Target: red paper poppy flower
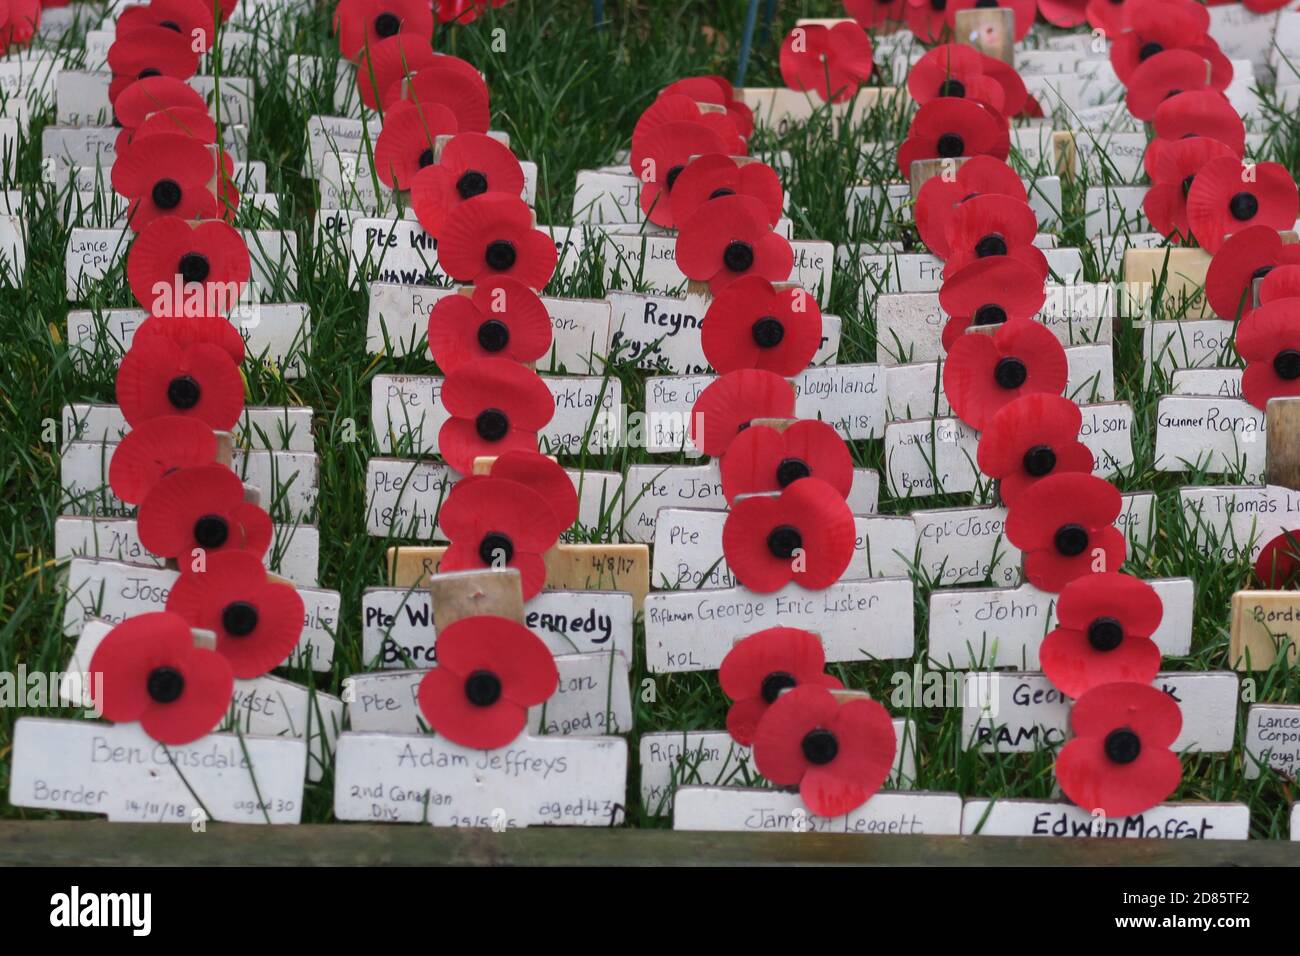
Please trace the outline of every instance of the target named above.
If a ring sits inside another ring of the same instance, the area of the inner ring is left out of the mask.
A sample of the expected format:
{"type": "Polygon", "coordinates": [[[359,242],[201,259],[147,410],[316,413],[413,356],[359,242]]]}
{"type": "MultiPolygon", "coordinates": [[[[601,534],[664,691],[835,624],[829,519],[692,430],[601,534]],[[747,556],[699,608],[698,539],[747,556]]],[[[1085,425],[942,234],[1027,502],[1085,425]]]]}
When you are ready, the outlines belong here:
{"type": "Polygon", "coordinates": [[[181,615],[191,627],[213,631],[217,637],[216,649],[229,663],[235,677],[244,680],[259,677],[285,662],[296,647],[304,625],[304,602],[293,585],[271,581],[259,558],[246,551],[228,551],[209,555],[201,571],[186,566],[168,594],[167,611],[181,615]]]}
{"type": "Polygon", "coordinates": [[[133,339],[133,345],[152,336],[164,336],[184,349],[199,344],[215,345],[226,352],[237,365],[243,362],[246,351],[243,337],[233,323],[224,316],[185,316],[174,317],[149,316],[138,328],[133,339]]]}
{"type": "Polygon", "coordinates": [[[789,382],[779,375],[762,369],[743,369],[724,374],[708,385],[697,398],[692,410],[689,432],[692,443],[701,453],[713,457],[723,456],[735,437],[748,427],[751,420],[764,418],[789,419],[794,417],[795,393],[789,382]]]}
{"type": "Polygon", "coordinates": [[[1263,14],[1275,11],[1287,6],[1289,0],[1243,0],[1243,6],[1252,13],[1263,14]]]}
{"type": "Polygon", "coordinates": [[[204,53],[211,48],[214,29],[214,17],[211,5],[201,0],[150,0],[149,4],[124,7],[118,15],[115,26],[115,37],[124,37],[142,28],[164,28],[184,37],[192,45],[199,46],[197,52],[204,53]]]}
{"type": "Polygon", "coordinates": [[[1211,160],[1225,157],[1236,160],[1235,155],[1228,146],[1206,137],[1193,137],[1168,143],[1161,152],[1154,166],[1153,181],[1143,200],[1143,209],[1154,230],[1167,237],[1177,236],[1181,241],[1191,237],[1187,216],[1187,197],[1197,173],[1211,160]]]}
{"type": "Polygon", "coordinates": [[[1300,531],[1288,530],[1271,539],[1262,549],[1254,565],[1255,574],[1265,588],[1272,590],[1278,590],[1294,588],[1300,578],[1300,531]]]}
{"type": "Polygon", "coordinates": [[[356,75],[359,96],[365,106],[376,110],[381,104],[385,110],[404,96],[406,79],[425,67],[431,65],[437,57],[427,41],[398,35],[371,44],[358,55],[356,75]]]}
{"type": "Polygon", "coordinates": [[[113,110],[116,122],[125,129],[136,129],[151,115],[167,108],[192,109],[207,113],[207,105],[202,95],[180,79],[159,75],[137,80],[126,87],[113,103],[113,110]]]}
{"type": "Polygon", "coordinates": [[[490,7],[499,8],[505,5],[509,0],[437,0],[434,6],[439,22],[446,23],[466,24],[472,22],[490,7]]]}
{"type": "Polygon", "coordinates": [[[489,96],[485,82],[479,74],[471,68],[467,71],[465,62],[451,56],[438,56],[430,63],[422,67],[406,81],[404,89],[400,79],[389,86],[384,103],[386,109],[402,97],[421,106],[442,105],[455,115],[460,132],[487,133],[490,123],[489,96]]]}
{"type": "Polygon", "coordinates": [[[1196,52],[1207,43],[1207,37],[1196,16],[1185,7],[1163,2],[1148,2],[1128,6],[1128,28],[1113,38],[1110,53],[1110,62],[1121,83],[1128,84],[1139,66],[1165,50],[1189,50],[1196,52]]]}
{"type": "MultiPolygon", "coordinates": [[[[635,175],[645,180],[650,171],[646,169],[644,159],[653,154],[648,145],[653,137],[664,127],[684,123],[706,128],[714,134],[722,145],[716,149],[700,148],[693,153],[701,155],[708,152],[719,152],[730,155],[744,155],[747,151],[747,144],[728,113],[719,112],[702,107],[698,101],[684,94],[661,94],[638,118],[631,137],[630,165],[635,175]]],[[[680,161],[684,163],[692,153],[684,153],[680,161]]]]}
{"type": "Polygon", "coordinates": [[[554,242],[543,232],[534,228],[532,211],[521,198],[497,193],[486,193],[460,203],[444,220],[438,242],[439,263],[455,281],[474,284],[499,276],[514,278],[535,289],[544,289],[555,271],[558,255],[554,242]]]}
{"type": "Polygon", "coordinates": [[[1170,749],[1182,728],[1182,715],[1177,703],[1167,694],[1147,684],[1124,682],[1101,685],[1089,691],[1071,708],[1070,723],[1074,736],[1057,755],[1055,770],[1060,789],[1074,804],[1090,812],[1099,811],[1109,817],[1124,817],[1150,809],[1175,791],[1181,780],[1181,762],[1170,749]]]}
{"type": "MultiPolygon", "coordinates": [[[[29,44],[40,25],[42,4],[39,0],[10,0],[5,9],[0,15],[0,56],[10,50],[29,44]]],[[[56,4],[47,3],[43,6],[52,6],[56,4]]]]}
{"type": "Polygon", "coordinates": [[[208,464],[177,470],[161,477],[138,508],[137,526],[141,542],[154,555],[186,562],[199,550],[210,555],[223,550],[245,550],[260,558],[270,548],[273,532],[271,519],[263,509],[245,501],[243,484],[230,468],[217,464],[208,464]]]}
{"type": "Polygon", "coordinates": [[[1280,299],[1255,308],[1238,328],[1235,341],[1237,350],[1247,364],[1242,379],[1242,395],[1245,400],[1263,412],[1270,398],[1300,396],[1300,299],[1280,299]]]}
{"type": "Polygon", "coordinates": [[[1042,110],[1035,99],[1030,96],[1024,82],[1015,67],[998,59],[985,55],[984,60],[984,74],[1002,85],[1004,101],[1003,116],[1016,116],[1043,117],[1042,110]]]}
{"type": "Polygon", "coordinates": [[[720,462],[722,489],[729,505],[737,496],[778,492],[801,478],[816,477],[828,483],[843,497],[847,498],[853,482],[853,461],[847,445],[831,425],[821,420],[796,420],[783,430],[765,426],[752,426],[742,431],[732,440],[720,462]]]}
{"type": "Polygon", "coordinates": [[[491,477],[510,480],[526,486],[543,496],[558,521],[554,537],[570,529],[579,517],[579,499],[572,480],[564,469],[551,457],[530,451],[511,451],[498,456],[491,465],[490,473],[491,477]]]}
{"type": "Polygon", "coordinates": [[[535,362],[550,350],[553,337],[552,324],[545,306],[535,292],[516,280],[498,276],[474,287],[471,295],[454,294],[442,297],[431,309],[428,330],[429,348],[435,362],[445,374],[478,359],[496,357],[523,363],[535,362]]]}
{"type": "Polygon", "coordinates": [[[122,358],[116,377],[116,396],[124,417],[133,427],[156,417],[177,415],[195,418],[220,431],[228,431],[236,424],[244,408],[243,382],[238,367],[221,347],[205,343],[183,346],[168,336],[153,335],[134,343],[122,358]]]}
{"type": "Polygon", "coordinates": [[[1045,286],[1042,278],[1034,268],[1020,260],[1005,256],[993,256],[974,260],[957,272],[945,278],[939,293],[940,308],[949,318],[944,327],[941,338],[944,349],[949,352],[970,327],[996,325],[1031,318],[1037,314],[1046,300],[1045,286]]]}
{"type": "Polygon", "coordinates": [[[1001,195],[1023,202],[1027,201],[1027,192],[1018,174],[1004,161],[988,156],[971,157],[959,165],[952,179],[939,175],[928,178],[918,193],[915,205],[914,217],[921,239],[935,256],[946,259],[949,249],[945,235],[948,224],[963,203],[980,195],[991,194],[1001,195]]]}
{"type": "Polygon", "coordinates": [[[183,80],[193,76],[197,70],[200,54],[193,49],[190,38],[165,27],[143,26],[125,35],[118,34],[107,52],[107,64],[113,75],[109,90],[110,103],[115,102],[120,93],[137,80],[158,76],[167,76],[183,80]]]}
{"type": "Polygon", "coordinates": [[[217,439],[211,427],[197,419],[174,415],[167,415],[145,421],[127,432],[115,449],[109,463],[109,483],[116,497],[129,504],[139,504],[162,476],[179,469],[214,462],[217,452],[217,439]]]}
{"type": "Polygon", "coordinates": [[[194,225],[173,216],[164,216],[155,220],[140,231],[129,249],[126,270],[129,285],[139,304],[156,314],[178,314],[175,301],[178,285],[186,297],[202,295],[204,302],[236,303],[252,272],[247,246],[238,231],[223,221],[209,220],[194,225]],[[154,308],[161,297],[172,303],[171,308],[154,308]]]}
{"type": "Polygon", "coordinates": [[[806,683],[779,696],[763,716],[754,734],[753,753],[756,770],[777,786],[798,786],[803,803],[815,814],[827,817],[841,816],[866,803],[880,788],[891,773],[898,742],[890,716],[883,706],[874,700],[859,698],[840,704],[828,688],[806,683]]]}
{"type": "Polygon", "coordinates": [[[1197,173],[1187,197],[1188,224],[1202,247],[1214,254],[1222,244],[1224,238],[1253,225],[1267,225],[1279,230],[1293,228],[1300,210],[1300,194],[1286,167],[1278,163],[1244,164],[1233,156],[1210,161],[1197,173]]]}
{"type": "MultiPolygon", "coordinates": [[[[1284,264],[1276,268],[1266,271],[1259,286],[1259,304],[1267,304],[1282,299],[1300,298],[1300,264],[1284,264]]],[[[1300,244],[1288,243],[1283,246],[1283,255],[1300,260],[1300,244]]]]}
{"type": "Polygon", "coordinates": [[[415,40],[430,40],[434,32],[433,12],[427,0],[340,0],[334,11],[333,27],[338,37],[339,49],[342,56],[354,61],[364,48],[399,34],[415,40]]]}
{"type": "Polygon", "coordinates": [[[147,735],[158,742],[172,746],[190,743],[212,731],[222,721],[232,700],[234,685],[229,663],[214,651],[196,646],[189,626],[182,617],[164,611],[134,616],[115,626],[97,647],[90,661],[90,673],[101,675],[97,703],[104,716],[115,723],[139,722],[147,735]]]}
{"type": "Polygon", "coordinates": [[[1264,225],[1247,227],[1229,236],[1214,255],[1207,270],[1205,288],[1207,302],[1220,318],[1231,320],[1243,317],[1251,312],[1253,280],[1268,277],[1277,267],[1300,263],[1300,244],[1283,243],[1277,229],[1264,225]]]}
{"type": "Polygon", "coordinates": [[[1123,533],[1112,525],[1122,509],[1122,497],[1115,487],[1103,479],[1087,474],[1066,472],[1045,477],[1020,493],[1009,510],[1006,522],[1006,536],[1010,543],[1024,552],[1024,571],[1029,583],[1043,591],[1058,592],[1071,581],[1082,576],[1120,569],[1126,557],[1126,543],[1123,533]]]}
{"type": "Polygon", "coordinates": [[[908,178],[913,161],[924,159],[969,157],[987,155],[1006,160],[1010,147],[1009,131],[1005,119],[977,102],[951,97],[940,97],[921,106],[914,117],[907,138],[898,150],[898,166],[904,178],[908,178]]]}
{"type": "Polygon", "coordinates": [[[676,226],[682,221],[675,217],[671,200],[678,178],[688,166],[692,157],[707,154],[721,154],[726,148],[724,140],[708,127],[694,122],[673,122],[656,127],[645,135],[634,149],[631,166],[641,183],[639,202],[643,211],[652,222],[668,227],[676,226]]]}
{"type": "Polygon", "coordinates": [[[766,280],[756,276],[745,276],[731,283],[712,300],[703,320],[701,335],[703,352],[710,365],[720,373],[746,368],[760,368],[786,376],[796,375],[807,367],[820,345],[822,334],[822,316],[814,297],[801,287],[788,287],[777,290],[766,280]]]}
{"type": "Polygon", "coordinates": [[[1014,15],[1014,37],[1017,42],[1024,39],[1033,23],[1037,12],[1036,0],[948,0],[945,12],[949,26],[955,31],[956,27],[956,14],[963,10],[995,7],[1013,10],[1014,15]]]}
{"type": "Polygon", "coordinates": [[[1045,674],[1060,691],[1076,699],[1098,685],[1117,682],[1152,683],[1159,669],[1162,654],[1151,638],[1163,617],[1163,604],[1157,592],[1149,583],[1117,571],[1077,578],[1062,590],[1057,600],[1057,627],[1046,636],[1040,648],[1040,663],[1045,674]]]}
{"type": "Polygon", "coordinates": [[[376,140],[374,150],[374,164],[376,176],[389,188],[402,190],[411,189],[420,171],[433,167],[437,137],[456,134],[458,127],[457,120],[450,110],[439,104],[417,104],[407,101],[397,101],[386,111],[382,128],[376,140]]]}
{"type": "Polygon", "coordinates": [[[840,22],[831,27],[813,24],[798,25],[787,35],[780,49],[780,68],[783,80],[790,89],[801,92],[815,92],[823,102],[844,102],[852,99],[860,87],[870,80],[874,67],[871,40],[856,23],[840,22]]]}
{"type": "Polygon", "coordinates": [[[412,206],[422,225],[433,236],[438,236],[448,215],[465,201],[486,193],[499,194],[519,198],[524,190],[524,175],[519,162],[509,147],[482,133],[462,133],[452,138],[445,146],[437,163],[420,170],[411,185],[412,206]]]}
{"type": "Polygon", "coordinates": [[[442,425],[439,434],[439,448],[444,459],[461,475],[471,475],[474,458],[499,455],[511,450],[536,451],[537,433],[554,416],[554,398],[540,377],[530,369],[506,358],[486,358],[464,364],[446,376],[441,393],[443,405],[451,417],[442,425]]]}
{"type": "Polygon", "coordinates": [[[851,17],[864,29],[871,30],[891,22],[901,22],[904,17],[905,0],[844,0],[845,11],[851,17]]]}
{"type": "Polygon", "coordinates": [[[946,277],[955,274],[971,263],[990,257],[1009,257],[1021,262],[1035,271],[1044,282],[1050,270],[1044,254],[1032,244],[1037,231],[1037,219],[1029,204],[1007,196],[990,194],[972,198],[958,205],[948,223],[944,234],[948,249],[944,273],[946,277]]]}
{"type": "Polygon", "coordinates": [[[1127,13],[1127,0],[1087,0],[1085,11],[1087,21],[1093,28],[1101,30],[1106,37],[1112,40],[1121,34],[1126,27],[1127,13]]]}
{"type": "Polygon", "coordinates": [[[906,0],[904,16],[908,28],[920,42],[928,44],[937,43],[950,33],[946,17],[946,9],[947,0],[906,0]]]}
{"type": "Polygon", "coordinates": [[[1185,92],[1169,98],[1157,107],[1152,123],[1156,133],[1144,157],[1144,166],[1149,176],[1154,176],[1156,162],[1166,146],[1174,142],[1196,136],[1214,139],[1229,147],[1237,157],[1243,157],[1245,146],[1245,126],[1237,111],[1220,91],[1210,89],[1185,92]]]}
{"type": "Polygon", "coordinates": [[[168,107],[152,113],[136,127],[122,130],[115,141],[115,155],[121,156],[128,146],[139,139],[159,133],[179,134],[206,145],[216,144],[217,132],[216,125],[206,108],[180,107],[168,107]]]}
{"type": "MultiPolygon", "coordinates": [[[[674,222],[684,222],[703,205],[711,200],[735,194],[749,196],[762,202],[766,210],[768,223],[775,226],[782,213],[784,195],[779,177],[769,165],[756,161],[743,161],[739,163],[731,157],[718,153],[699,156],[688,163],[674,182],[671,192],[671,216],[674,222]]],[[[643,201],[647,193],[647,186],[642,186],[643,201]]]]}
{"type": "Polygon", "coordinates": [[[1078,406],[1068,399],[1060,396],[1037,394],[1024,396],[1006,405],[989,420],[977,446],[977,462],[982,473],[999,481],[1000,498],[1007,505],[1012,507],[1026,490],[1050,475],[1066,473],[1092,474],[1093,456],[1090,450],[1078,440],[1082,419],[1078,406]]]}
{"type": "Polygon", "coordinates": [[[993,333],[968,332],[953,343],[943,370],[944,392],[955,415],[973,428],[982,431],[991,417],[1004,406],[1022,395],[1037,394],[1061,395],[1068,381],[1068,364],[1063,346],[1047,328],[1033,321],[1018,320],[1004,323],[993,333]]]}
{"type": "Polygon", "coordinates": [[[456,482],[442,507],[438,522],[451,543],[439,568],[444,571],[510,567],[519,570],[524,600],[528,600],[541,591],[546,580],[545,552],[555,545],[561,530],[559,517],[555,516],[542,492],[504,477],[472,476],[456,482]]]}
{"type": "Polygon", "coordinates": [[[739,584],[757,593],[772,593],[793,581],[804,589],[821,590],[836,582],[848,567],[854,552],[856,535],[854,518],[843,496],[827,482],[811,477],[794,481],[776,495],[756,495],[735,500],[724,524],[722,540],[727,563],[739,584]]]}
{"type": "Polygon", "coordinates": [[[810,685],[839,690],[843,685],[837,678],[825,673],[825,653],[820,639],[810,632],[790,627],[773,627],[750,635],[733,645],[719,667],[719,680],[722,690],[733,703],[727,713],[727,729],[736,742],[745,746],[752,744],[760,720],[782,693],[798,686],[810,685]]]}
{"type": "Polygon", "coordinates": [[[1005,97],[1002,85],[985,74],[985,64],[989,59],[981,51],[967,44],[948,43],[932,48],[913,66],[907,81],[908,93],[920,105],[940,97],[970,98],[1005,114],[1005,97]]]}
{"type": "Polygon", "coordinates": [[[1207,61],[1198,53],[1187,50],[1166,50],[1145,60],[1133,71],[1128,85],[1126,102],[1129,112],[1137,119],[1151,121],[1158,107],[1167,99],[1185,92],[1206,89],[1209,85],[1207,74],[1207,61]]]}
{"type": "Polygon", "coordinates": [[[435,732],[462,746],[486,750],[501,748],[515,740],[525,729],[529,707],[543,704],[558,687],[558,673],[554,659],[546,645],[523,624],[504,618],[492,616],[476,616],[459,619],[436,636],[438,665],[424,676],[416,693],[422,716],[435,732]]]}
{"type": "Polygon", "coordinates": [[[205,144],[179,133],[158,133],[134,140],[116,155],[111,174],[113,189],[129,201],[128,222],[136,233],[158,217],[173,216],[183,220],[210,218],[216,215],[216,162],[212,150],[205,144]]]}
{"type": "Polygon", "coordinates": [[[765,207],[760,201],[748,196],[735,195],[718,198],[698,209],[681,228],[676,245],[677,266],[690,279],[708,283],[712,293],[717,295],[730,284],[743,277],[752,275],[774,282],[784,282],[790,277],[794,264],[793,251],[789,242],[768,225],[765,207]]]}
{"type": "Polygon", "coordinates": [[[1038,11],[1047,22],[1058,27],[1068,28],[1080,25],[1087,20],[1087,0],[1037,0],[1038,11]]]}
{"type": "Polygon", "coordinates": [[[699,103],[709,103],[723,107],[740,137],[747,139],[753,134],[754,122],[752,109],[742,101],[735,98],[733,86],[724,77],[713,75],[683,78],[668,85],[659,93],[660,97],[682,94],[699,103]]]}

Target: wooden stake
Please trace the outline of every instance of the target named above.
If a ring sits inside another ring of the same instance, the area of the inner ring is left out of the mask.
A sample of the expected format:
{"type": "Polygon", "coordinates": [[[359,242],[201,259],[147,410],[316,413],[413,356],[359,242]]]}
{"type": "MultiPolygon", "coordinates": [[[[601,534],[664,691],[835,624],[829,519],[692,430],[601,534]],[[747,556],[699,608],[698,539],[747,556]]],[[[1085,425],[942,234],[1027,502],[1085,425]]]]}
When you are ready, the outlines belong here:
{"type": "Polygon", "coordinates": [[[1266,411],[1266,445],[1265,480],[1267,484],[1276,485],[1300,492],[1300,397],[1281,397],[1268,400],[1266,411]]]}
{"type": "Polygon", "coordinates": [[[930,179],[936,176],[942,176],[950,180],[954,177],[958,169],[967,161],[967,157],[955,157],[953,158],[936,158],[916,160],[911,164],[909,175],[911,194],[914,199],[918,196],[923,185],[930,179]]]}
{"type": "Polygon", "coordinates": [[[789,418],[758,418],[750,421],[750,427],[758,426],[771,428],[779,432],[784,432],[791,425],[795,423],[799,419],[789,418]]]}
{"type": "Polygon", "coordinates": [[[523,623],[523,599],[519,572],[511,567],[493,570],[475,570],[434,575],[428,581],[435,630],[440,632],[462,618],[486,615],[508,618],[519,623],[523,623]]]}
{"type": "Polygon", "coordinates": [[[1014,66],[1015,14],[1010,8],[988,7],[960,10],[955,15],[954,35],[957,42],[972,45],[987,55],[1014,66]]]}
{"type": "Polygon", "coordinates": [[[1280,647],[1289,642],[1288,658],[1293,666],[1297,660],[1297,646],[1300,642],[1300,591],[1283,591],[1252,590],[1235,592],[1231,601],[1230,664],[1234,669],[1256,671],[1270,669],[1276,661],[1280,647]]]}

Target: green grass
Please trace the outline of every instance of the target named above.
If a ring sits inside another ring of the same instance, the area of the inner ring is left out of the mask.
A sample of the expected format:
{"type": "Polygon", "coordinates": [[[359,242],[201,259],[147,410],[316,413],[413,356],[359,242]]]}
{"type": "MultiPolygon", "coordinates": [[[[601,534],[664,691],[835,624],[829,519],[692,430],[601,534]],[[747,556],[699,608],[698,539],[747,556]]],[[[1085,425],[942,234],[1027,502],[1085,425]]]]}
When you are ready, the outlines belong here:
{"type": "MultiPolygon", "coordinates": [[[[745,4],[700,0],[608,4],[612,21],[594,29],[585,1],[516,0],[467,27],[440,30],[435,47],[464,56],[487,73],[496,128],[509,132],[516,154],[539,165],[538,220],[550,224],[568,224],[576,171],[611,163],[627,145],[635,119],[663,85],[683,75],[705,72],[733,75],[745,4]]],[[[370,426],[370,382],[377,373],[430,371],[423,359],[372,358],[365,350],[366,291],[350,284],[328,248],[311,248],[312,183],[301,176],[305,120],[314,113],[332,113],[329,90],[323,85],[303,100],[289,98],[286,65],[290,53],[334,56],[327,13],[317,10],[294,19],[260,60],[248,156],[268,163],[268,190],[280,195],[280,221],[299,232],[298,288],[289,298],[311,304],[313,329],[304,378],[287,381],[257,362],[248,366],[248,403],[311,406],[320,468],[321,586],[339,590],[342,602],[334,670],[329,675],[288,674],[336,694],[345,675],[367,668],[360,649],[361,591],[384,583],[384,552],[390,541],[365,534],[366,461],[375,453],[370,426]]],[[[105,355],[78,372],[66,343],[63,259],[68,233],[53,217],[29,210],[28,264],[22,289],[0,292],[0,328],[4,329],[0,390],[0,670],[62,668],[72,648],[59,627],[64,599],[52,554],[54,522],[61,510],[58,446],[47,426],[70,401],[112,401],[114,363],[105,355]]],[[[1158,533],[1151,549],[1137,553],[1127,569],[1146,576],[1190,576],[1197,585],[1192,653],[1166,669],[1226,669],[1229,596],[1251,580],[1245,561],[1225,564],[1193,547],[1194,522],[1181,512],[1176,491],[1181,484],[1230,483],[1230,477],[1156,472],[1152,460],[1155,404],[1165,382],[1142,383],[1141,329],[1123,318],[1115,326],[1114,362],[1117,398],[1134,404],[1136,465],[1116,480],[1123,490],[1154,490],[1158,495],[1158,533]]],[[[797,235],[851,245],[892,238],[919,247],[910,229],[877,233],[868,222],[846,223],[844,189],[852,180],[894,178],[869,145],[900,137],[899,119],[879,110],[859,129],[834,129],[824,116],[780,140],[759,136],[753,146],[788,150],[793,168],[785,178],[797,235]]],[[[971,796],[1048,797],[1053,789],[1051,753],[985,756],[962,750],[959,711],[917,707],[906,714],[917,722],[918,786],[971,796]]],[[[1180,799],[1249,801],[1254,837],[1285,837],[1294,785],[1268,772],[1257,782],[1242,778],[1240,747],[1231,755],[1187,757],[1180,799]]],[[[721,728],[727,708],[714,673],[648,675],[638,650],[632,686],[637,731],[721,728]],[[636,693],[647,676],[655,682],[652,702],[636,693]]],[[[874,316],[859,305],[865,279],[850,268],[836,271],[829,311],[845,318],[841,363],[875,360],[874,316]]],[[[779,85],[776,44],[798,15],[838,16],[838,2],[781,3],[774,35],[757,39],[748,85],[779,85]]],[[[1085,248],[1088,280],[1103,278],[1083,230],[1084,177],[1065,186],[1059,244],[1085,248]]],[[[912,665],[881,662],[832,666],[845,683],[887,699],[893,674],[912,665]]],[[[1300,158],[1295,116],[1274,110],[1266,152],[1296,171],[1300,158]]],[[[1283,664],[1255,677],[1257,700],[1300,703],[1300,674],[1283,664]]],[[[588,261],[575,277],[553,283],[552,294],[603,295],[598,263],[588,261]]],[[[19,182],[39,181],[39,130],[53,111],[36,120],[19,157],[19,182]]],[[[649,457],[640,449],[621,449],[565,463],[619,471],[649,457]]],[[[616,354],[607,370],[622,381],[628,405],[641,407],[643,374],[616,354]]],[[[971,495],[946,495],[915,502],[891,500],[882,490],[881,513],[970,504],[971,495]]],[[[331,780],[309,788],[304,821],[331,820],[331,780]]],[[[0,711],[0,790],[6,792],[15,710],[0,711]]],[[[638,805],[635,762],[628,793],[630,825],[668,825],[638,805]]],[[[918,653],[925,643],[928,585],[918,579],[915,593],[918,653]]],[[[130,304],[123,283],[115,276],[92,297],[99,304],[130,304]]],[[[858,463],[882,469],[882,442],[854,446],[858,463]]],[[[0,815],[18,818],[46,817],[5,803],[0,815]]],[[[585,537],[601,541],[617,529],[588,528],[585,537]]],[[[81,46],[75,32],[63,40],[70,50],[81,46]]]]}

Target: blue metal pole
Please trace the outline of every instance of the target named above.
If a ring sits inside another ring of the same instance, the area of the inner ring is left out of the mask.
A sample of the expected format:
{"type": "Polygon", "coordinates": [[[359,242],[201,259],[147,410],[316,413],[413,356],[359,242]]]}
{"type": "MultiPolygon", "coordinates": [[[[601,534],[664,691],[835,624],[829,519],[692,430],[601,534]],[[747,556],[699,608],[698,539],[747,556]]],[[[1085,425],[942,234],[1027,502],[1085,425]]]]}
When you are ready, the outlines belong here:
{"type": "Polygon", "coordinates": [[[747,70],[760,0],[750,0],[746,17],[746,21],[740,51],[735,83],[738,88],[743,86],[747,70]]]}
{"type": "Polygon", "coordinates": [[[598,26],[602,25],[605,19],[604,0],[592,0],[593,19],[593,23],[598,26]]]}

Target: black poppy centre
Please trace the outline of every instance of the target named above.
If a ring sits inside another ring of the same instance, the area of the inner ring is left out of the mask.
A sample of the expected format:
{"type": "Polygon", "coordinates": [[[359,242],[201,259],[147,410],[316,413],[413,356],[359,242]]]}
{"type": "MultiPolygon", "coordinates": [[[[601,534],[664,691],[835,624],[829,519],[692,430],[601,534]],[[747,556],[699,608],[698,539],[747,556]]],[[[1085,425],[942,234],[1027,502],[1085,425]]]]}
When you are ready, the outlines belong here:
{"type": "Polygon", "coordinates": [[[1111,651],[1119,647],[1123,639],[1124,634],[1122,625],[1117,619],[1107,616],[1102,616],[1093,620],[1090,624],[1087,631],[1087,638],[1091,647],[1098,651],[1105,652],[1111,651]]]}

